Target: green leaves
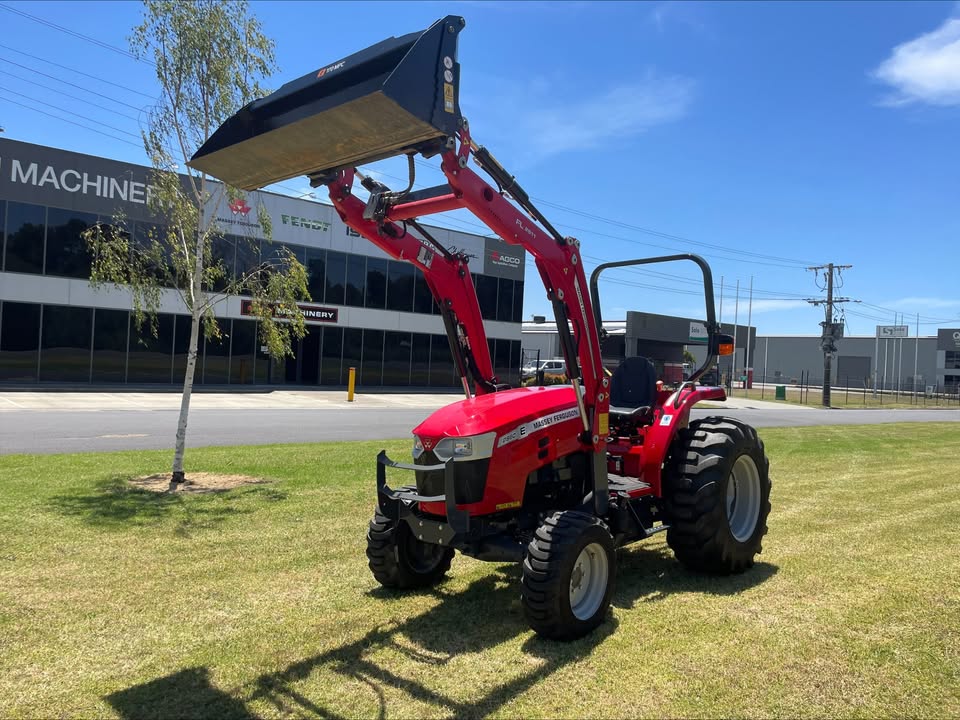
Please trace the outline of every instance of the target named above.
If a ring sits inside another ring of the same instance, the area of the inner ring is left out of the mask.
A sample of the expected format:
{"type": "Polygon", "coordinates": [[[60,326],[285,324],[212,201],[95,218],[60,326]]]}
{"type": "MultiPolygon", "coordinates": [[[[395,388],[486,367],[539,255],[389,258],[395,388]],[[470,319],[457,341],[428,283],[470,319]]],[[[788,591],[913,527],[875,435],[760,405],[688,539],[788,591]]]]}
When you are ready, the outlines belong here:
{"type": "MultiPolygon", "coordinates": [[[[155,64],[160,94],[142,131],[144,149],[153,167],[147,204],[156,221],[134,225],[121,215],[87,230],[86,238],[92,258],[92,284],[128,287],[138,323],[154,326],[165,292],[175,292],[196,322],[203,322],[204,332],[209,338],[221,335],[214,308],[228,295],[250,296],[259,322],[262,343],[275,358],[291,354],[292,340],[305,334],[304,320],[296,301],[309,298],[305,269],[290,252],[275,254],[236,273],[213,253],[213,243],[225,235],[216,222],[221,205],[246,196],[186,167],[187,160],[220,124],[240,108],[265,93],[261,83],[275,70],[273,41],[264,35],[247,2],[144,0],[142,20],[129,37],[132,53],[155,64]]],[[[269,212],[258,212],[259,237],[272,239],[269,212]]]]}

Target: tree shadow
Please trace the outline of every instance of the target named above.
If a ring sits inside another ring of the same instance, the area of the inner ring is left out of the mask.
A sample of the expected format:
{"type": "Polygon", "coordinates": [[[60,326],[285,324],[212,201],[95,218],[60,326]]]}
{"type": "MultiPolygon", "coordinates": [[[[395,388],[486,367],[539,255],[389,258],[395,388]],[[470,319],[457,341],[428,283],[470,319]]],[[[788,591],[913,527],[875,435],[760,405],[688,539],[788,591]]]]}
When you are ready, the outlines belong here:
{"type": "Polygon", "coordinates": [[[104,699],[124,718],[143,720],[177,718],[202,720],[206,718],[219,717],[241,720],[254,718],[242,701],[214,687],[209,680],[209,672],[205,667],[191,668],[110,694],[104,699]]]}
{"type": "MultiPolygon", "coordinates": [[[[529,631],[519,599],[519,566],[503,564],[457,593],[442,586],[406,595],[413,602],[419,596],[439,599],[439,603],[424,613],[400,622],[383,622],[358,639],[324,653],[304,658],[277,672],[262,675],[249,686],[234,712],[217,690],[208,686],[205,669],[185,671],[108,696],[107,700],[126,719],[152,717],[151,693],[161,691],[177,699],[177,705],[167,706],[167,715],[189,717],[200,715],[251,718],[250,704],[259,701],[269,703],[278,714],[300,717],[341,718],[345,715],[312,699],[299,690],[297,686],[317,671],[331,672],[369,687],[378,704],[377,718],[388,718],[387,691],[401,691],[409,697],[456,717],[481,717],[497,712],[552,673],[587,656],[617,630],[618,622],[611,614],[595,632],[577,641],[562,643],[543,639],[529,631]],[[459,655],[484,651],[527,633],[521,652],[535,659],[532,669],[496,686],[481,688],[470,700],[457,699],[415,677],[403,677],[376,660],[385,651],[399,654],[420,665],[442,669],[459,655]]],[[[771,578],[778,568],[762,562],[743,575],[720,578],[697,576],[684,570],[665,551],[639,549],[620,552],[621,571],[613,600],[614,607],[630,608],[639,602],[650,602],[681,591],[733,595],[771,578]]],[[[378,588],[367,594],[376,597],[395,597],[394,592],[378,588]]]]}
{"type": "Polygon", "coordinates": [[[249,514],[257,509],[244,501],[258,499],[273,502],[285,500],[288,493],[273,487],[251,486],[235,488],[228,491],[197,494],[154,492],[131,486],[129,475],[115,475],[96,482],[91,491],[53,496],[49,502],[56,511],[66,516],[78,518],[85,523],[99,528],[116,530],[158,524],[173,518],[178,520],[175,533],[188,536],[191,531],[211,528],[233,516],[249,514]]]}

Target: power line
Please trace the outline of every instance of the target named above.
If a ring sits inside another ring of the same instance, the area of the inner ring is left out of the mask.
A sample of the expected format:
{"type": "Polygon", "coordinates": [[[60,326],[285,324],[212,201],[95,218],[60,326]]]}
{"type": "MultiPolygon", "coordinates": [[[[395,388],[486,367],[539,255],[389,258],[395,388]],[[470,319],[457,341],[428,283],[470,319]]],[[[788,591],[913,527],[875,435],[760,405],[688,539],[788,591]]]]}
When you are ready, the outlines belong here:
{"type": "MultiPolygon", "coordinates": [[[[6,75],[10,77],[69,98],[83,102],[89,105],[89,98],[85,98],[70,94],[64,91],[15,74],[4,70],[0,70],[0,74],[6,75]]],[[[110,111],[114,114],[134,121],[139,123],[140,119],[131,115],[125,114],[118,111],[110,111]]],[[[125,103],[120,102],[106,96],[100,96],[113,101],[135,109],[139,109],[125,103]]],[[[93,91],[87,91],[88,93],[93,91]]]]}
{"type": "Polygon", "coordinates": [[[143,92],[81,71],[71,67],[54,62],[0,43],[0,48],[17,53],[48,64],[106,84],[111,85],[129,92],[143,96],[151,99],[155,99],[153,96],[143,92]]]}
{"type": "Polygon", "coordinates": [[[824,374],[822,388],[822,406],[829,408],[831,404],[831,391],[832,355],[837,352],[836,343],[842,335],[843,324],[836,323],[833,309],[835,304],[850,302],[850,298],[834,298],[834,278],[835,274],[839,275],[843,269],[850,269],[852,265],[837,265],[830,263],[826,265],[816,266],[808,268],[818,276],[821,270],[825,270],[826,299],[809,299],[808,302],[814,305],[824,305],[825,319],[821,324],[822,328],[821,344],[824,358],[824,374]]]}
{"type": "MultiPolygon", "coordinates": [[[[25,94],[0,86],[0,91],[8,92],[36,103],[79,117],[84,117],[67,110],[59,106],[51,104],[25,94]]],[[[87,121],[133,137],[139,138],[141,136],[91,118],[83,118],[87,121]]]]}
{"type": "MultiPolygon", "coordinates": [[[[786,263],[788,265],[781,265],[773,263],[755,263],[787,267],[806,267],[810,262],[766,254],[733,249],[718,244],[705,242],[632,224],[579,210],[541,198],[532,197],[537,203],[589,219],[645,234],[673,241],[679,244],[693,245],[727,253],[786,263]]],[[[420,165],[442,173],[437,167],[421,161],[416,161],[420,165]]],[[[583,229],[568,225],[563,226],[579,232],[593,232],[583,229]]],[[[628,242],[637,242],[615,236],[606,236],[628,242]]],[[[655,247],[664,248],[664,246],[641,243],[655,247]]],[[[735,260],[743,262],[752,262],[747,260],[735,260]]],[[[721,258],[731,260],[732,258],[721,258]]]]}
{"type": "Polygon", "coordinates": [[[100,134],[111,138],[115,140],[129,144],[139,148],[142,146],[133,142],[90,127],[74,121],[54,115],[53,114],[24,104],[8,98],[0,98],[0,100],[37,112],[50,117],[100,134]]]}
{"type": "Polygon", "coordinates": [[[128,51],[92,37],[78,32],[10,6],[4,3],[0,3],[0,8],[35,22],[70,35],[76,38],[81,39],[105,49],[112,51],[134,60],[145,62],[128,51]]]}
{"type": "MultiPolygon", "coordinates": [[[[60,78],[29,67],[8,59],[0,57],[0,62],[5,62],[28,71],[84,91],[86,92],[141,112],[142,108],[111,97],[60,78]]],[[[18,78],[26,82],[36,82],[22,78],[18,78]]],[[[3,71],[6,74],[17,77],[11,73],[3,71]]]]}

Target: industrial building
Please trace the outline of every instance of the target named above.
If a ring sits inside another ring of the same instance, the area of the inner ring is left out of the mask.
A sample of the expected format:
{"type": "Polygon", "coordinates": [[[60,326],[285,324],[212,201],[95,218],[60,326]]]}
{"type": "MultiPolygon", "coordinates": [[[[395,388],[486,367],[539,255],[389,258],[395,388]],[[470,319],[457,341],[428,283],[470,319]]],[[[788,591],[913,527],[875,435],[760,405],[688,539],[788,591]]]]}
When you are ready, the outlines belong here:
{"type": "MultiPolygon", "coordinates": [[[[110,221],[121,210],[136,242],[156,219],[149,214],[150,168],[7,139],[0,139],[0,383],[7,385],[66,384],[77,385],[176,385],[182,383],[190,321],[175,291],[165,291],[156,338],[133,323],[130,294],[123,290],[95,289],[89,284],[90,261],[81,232],[99,220],[110,221]]],[[[266,192],[251,192],[243,199],[223,205],[217,219],[226,236],[215,241],[213,251],[233,271],[247,267],[286,245],[307,268],[312,299],[303,305],[309,332],[295,347],[295,357],[277,363],[262,352],[255,321],[250,318],[242,297],[226,297],[215,308],[225,335],[219,341],[202,341],[195,382],[204,385],[344,385],[350,367],[357,368],[359,386],[455,387],[458,383],[442,322],[423,278],[410,263],[396,261],[346,227],[330,205],[266,192]],[[272,243],[261,237],[257,212],[269,213],[273,232],[272,243]]],[[[431,231],[441,243],[472,255],[473,273],[495,369],[503,382],[517,382],[520,363],[525,258],[521,249],[491,238],[434,227],[431,231]]]]}
{"type": "MultiPolygon", "coordinates": [[[[626,320],[603,321],[607,336],[603,343],[602,354],[605,366],[613,370],[626,357],[642,356],[652,360],[658,378],[670,383],[684,379],[684,349],[689,350],[699,364],[705,358],[706,326],[703,319],[681,318],[628,310],[626,320]]],[[[556,325],[542,317],[539,321],[523,323],[523,354],[526,361],[552,358],[561,355],[556,325]]],[[[736,367],[743,368],[748,348],[751,356],[756,352],[756,328],[724,323],[721,330],[737,339],[736,367]]],[[[726,357],[719,360],[719,373],[730,377],[734,366],[734,357],[726,357]]]]}
{"type": "MultiPolygon", "coordinates": [[[[856,388],[881,388],[914,391],[960,392],[960,328],[946,328],[933,336],[888,338],[876,336],[847,336],[838,341],[837,352],[832,361],[832,385],[856,388]]],[[[818,335],[757,335],[755,328],[723,323],[723,331],[736,338],[736,354],[719,360],[720,381],[737,383],[745,381],[784,384],[821,384],[823,377],[823,353],[818,335]]],[[[669,382],[677,380],[677,365],[682,362],[684,348],[692,354],[697,364],[705,358],[705,348],[698,335],[703,331],[703,320],[670,317],[646,313],[628,312],[626,321],[604,322],[609,335],[604,351],[605,364],[614,368],[623,358],[638,355],[646,356],[654,362],[659,378],[669,382]]],[[[554,357],[560,354],[555,325],[542,322],[523,322],[523,352],[525,359],[554,357]]]]}

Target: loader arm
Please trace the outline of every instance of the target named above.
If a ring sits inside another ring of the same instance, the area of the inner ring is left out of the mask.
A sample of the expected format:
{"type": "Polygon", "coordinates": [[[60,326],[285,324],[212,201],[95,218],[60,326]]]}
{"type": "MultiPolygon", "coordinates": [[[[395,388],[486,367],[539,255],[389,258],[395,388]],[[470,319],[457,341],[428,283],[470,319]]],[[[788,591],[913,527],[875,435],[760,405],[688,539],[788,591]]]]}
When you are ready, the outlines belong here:
{"type": "Polygon", "coordinates": [[[392,256],[411,261],[422,270],[441,308],[451,347],[468,396],[471,377],[478,394],[496,389],[477,299],[463,258],[441,252],[428,261],[423,243],[405,230],[417,217],[466,208],[508,244],[520,246],[532,255],[555,314],[560,341],[580,419],[579,446],[592,457],[590,470],[597,513],[604,514],[608,500],[606,455],[609,409],[609,381],[602,368],[599,335],[577,240],[563,236],[554,229],[515,180],[486,149],[475,145],[459,106],[460,66],[457,57],[457,38],[466,21],[451,14],[422,31],[384,41],[288,83],[269,96],[254,101],[227,119],[194,155],[188,165],[242,189],[252,190],[299,175],[307,175],[313,187],[325,186],[345,223],[392,256]],[[357,166],[391,157],[406,155],[412,168],[417,153],[429,159],[439,156],[447,184],[430,192],[408,192],[394,193],[374,187],[365,206],[350,193],[357,166]],[[468,166],[471,157],[494,180],[495,189],[468,166]]]}
{"type": "MultiPolygon", "coordinates": [[[[342,221],[348,226],[395,259],[410,262],[422,272],[429,288],[439,307],[456,367],[467,397],[471,396],[470,387],[471,379],[476,395],[497,391],[498,387],[487,343],[478,299],[468,267],[468,257],[461,253],[451,253],[434,240],[414,236],[408,227],[389,220],[366,219],[364,215],[367,205],[351,192],[357,172],[352,168],[342,170],[326,183],[331,200],[342,221]]],[[[425,229],[417,227],[425,235],[425,229]]]]}

